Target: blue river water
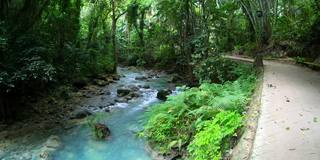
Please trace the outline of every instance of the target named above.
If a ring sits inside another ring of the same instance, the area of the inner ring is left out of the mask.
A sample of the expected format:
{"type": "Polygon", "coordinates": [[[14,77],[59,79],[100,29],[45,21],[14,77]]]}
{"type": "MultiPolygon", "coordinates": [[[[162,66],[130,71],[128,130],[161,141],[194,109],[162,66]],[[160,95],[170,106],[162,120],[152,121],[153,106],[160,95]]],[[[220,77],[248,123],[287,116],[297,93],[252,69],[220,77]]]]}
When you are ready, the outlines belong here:
{"type": "Polygon", "coordinates": [[[147,80],[137,80],[134,78],[141,76],[147,76],[152,72],[148,73],[144,71],[132,70],[125,68],[119,68],[119,74],[124,75],[116,84],[110,85],[104,89],[111,91],[111,95],[103,95],[105,98],[98,97],[94,97],[88,100],[86,103],[92,105],[101,105],[111,99],[116,98],[116,89],[122,86],[132,85],[139,86],[147,85],[151,87],[147,89],[140,88],[141,96],[138,98],[127,103],[115,103],[110,113],[104,113],[103,118],[104,123],[108,126],[111,131],[111,136],[109,140],[103,141],[96,141],[91,134],[90,129],[87,124],[80,125],[61,134],[60,136],[62,141],[63,147],[56,152],[53,157],[54,160],[150,160],[152,159],[146,148],[146,142],[143,138],[137,137],[137,132],[141,131],[147,119],[144,115],[148,107],[161,102],[156,98],[157,90],[168,88],[170,84],[168,82],[169,76],[161,73],[159,76],[151,77],[147,80]]]}

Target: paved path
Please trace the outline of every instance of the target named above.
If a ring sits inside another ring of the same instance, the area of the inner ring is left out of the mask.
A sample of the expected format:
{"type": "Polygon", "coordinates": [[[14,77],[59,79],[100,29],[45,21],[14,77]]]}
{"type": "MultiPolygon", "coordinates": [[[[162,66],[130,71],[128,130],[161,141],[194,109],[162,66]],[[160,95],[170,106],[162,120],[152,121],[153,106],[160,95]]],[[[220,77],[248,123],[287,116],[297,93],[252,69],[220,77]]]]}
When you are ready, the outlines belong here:
{"type": "Polygon", "coordinates": [[[293,65],[274,62],[266,62],[264,76],[261,103],[261,112],[251,157],[252,160],[320,160],[320,73],[309,70],[309,69],[293,65]]]}

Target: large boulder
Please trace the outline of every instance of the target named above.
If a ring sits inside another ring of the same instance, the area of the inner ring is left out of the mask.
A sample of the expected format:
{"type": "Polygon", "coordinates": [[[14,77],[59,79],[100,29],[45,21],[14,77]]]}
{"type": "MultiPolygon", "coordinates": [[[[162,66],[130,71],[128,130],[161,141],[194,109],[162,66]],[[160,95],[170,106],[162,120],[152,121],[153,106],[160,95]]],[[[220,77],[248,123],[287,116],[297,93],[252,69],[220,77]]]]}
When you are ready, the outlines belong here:
{"type": "Polygon", "coordinates": [[[157,98],[164,101],[165,100],[167,100],[167,96],[171,94],[173,92],[170,90],[166,89],[164,90],[159,90],[157,94],[157,98]]]}

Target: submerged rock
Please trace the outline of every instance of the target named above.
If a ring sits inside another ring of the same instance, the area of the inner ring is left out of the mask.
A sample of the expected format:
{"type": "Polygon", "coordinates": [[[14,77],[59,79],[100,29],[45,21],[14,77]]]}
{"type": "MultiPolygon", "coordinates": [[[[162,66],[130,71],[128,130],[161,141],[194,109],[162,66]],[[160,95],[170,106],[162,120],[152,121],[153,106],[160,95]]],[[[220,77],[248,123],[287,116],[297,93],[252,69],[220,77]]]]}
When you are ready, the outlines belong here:
{"type": "Polygon", "coordinates": [[[43,146],[36,155],[36,159],[39,160],[52,160],[52,155],[55,151],[61,147],[61,142],[59,137],[57,136],[50,136],[48,140],[45,142],[43,146]]]}
{"type": "Polygon", "coordinates": [[[92,115],[92,113],[86,109],[78,109],[80,110],[76,110],[71,114],[70,119],[81,119],[86,117],[92,115]]]}
{"type": "Polygon", "coordinates": [[[157,94],[157,98],[164,101],[165,100],[167,100],[167,96],[171,94],[172,92],[173,91],[169,90],[165,89],[167,90],[159,90],[157,94]]]}

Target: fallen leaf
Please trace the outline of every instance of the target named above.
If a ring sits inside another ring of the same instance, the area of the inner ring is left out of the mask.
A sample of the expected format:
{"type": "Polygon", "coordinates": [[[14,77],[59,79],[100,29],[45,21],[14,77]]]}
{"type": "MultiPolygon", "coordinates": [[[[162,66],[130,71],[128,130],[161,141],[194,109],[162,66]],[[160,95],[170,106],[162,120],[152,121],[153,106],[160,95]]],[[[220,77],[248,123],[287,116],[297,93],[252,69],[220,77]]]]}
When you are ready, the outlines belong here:
{"type": "Polygon", "coordinates": [[[310,130],[310,128],[300,128],[301,131],[306,131],[310,130]]]}

